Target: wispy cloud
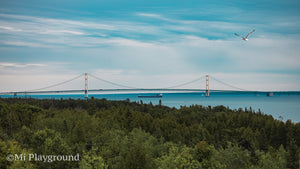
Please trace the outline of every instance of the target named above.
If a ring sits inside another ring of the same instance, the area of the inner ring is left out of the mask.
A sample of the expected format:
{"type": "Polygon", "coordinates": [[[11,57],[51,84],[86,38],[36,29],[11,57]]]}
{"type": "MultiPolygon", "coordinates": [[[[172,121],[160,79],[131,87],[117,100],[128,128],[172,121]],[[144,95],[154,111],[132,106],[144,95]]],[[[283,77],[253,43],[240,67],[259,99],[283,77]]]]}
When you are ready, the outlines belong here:
{"type": "Polygon", "coordinates": [[[137,16],[139,16],[151,18],[157,19],[170,22],[181,22],[179,20],[171,19],[158,14],[148,13],[137,13],[137,16]]]}
{"type": "MultiPolygon", "coordinates": [[[[102,45],[135,45],[138,47],[153,44],[170,42],[180,40],[181,35],[188,35],[202,37],[208,39],[224,40],[232,38],[234,32],[242,33],[254,28],[260,29],[259,32],[269,35],[273,33],[266,32],[268,29],[265,25],[233,23],[234,22],[219,21],[176,19],[153,13],[136,13],[136,16],[141,17],[152,18],[163,23],[157,23],[152,21],[144,20],[143,21],[129,20],[121,21],[117,19],[113,20],[97,19],[87,19],[75,20],[57,19],[29,16],[6,14],[0,14],[0,32],[3,36],[2,40],[0,44],[7,45],[38,47],[56,46],[65,47],[98,47],[102,45]]],[[[290,24],[283,24],[281,25],[287,27],[289,26],[294,26],[290,24]]]]}
{"type": "Polygon", "coordinates": [[[138,42],[142,39],[135,37],[134,33],[141,34],[151,34],[156,31],[148,27],[138,23],[121,21],[108,21],[104,20],[96,21],[81,21],[65,20],[27,16],[3,14],[0,14],[0,33],[2,33],[4,38],[0,43],[7,45],[38,47],[44,47],[48,45],[52,47],[53,45],[62,46],[91,47],[103,44],[112,45],[129,45],[144,46],[146,42],[138,42]]]}
{"type": "Polygon", "coordinates": [[[223,74],[219,77],[232,77],[233,82],[241,82],[241,88],[254,89],[249,85],[264,84],[272,85],[274,90],[278,86],[289,86],[294,89],[299,84],[300,60],[299,55],[300,35],[295,28],[299,23],[292,20],[272,20],[264,22],[254,22],[249,19],[242,21],[244,16],[232,16],[234,21],[226,20],[208,19],[204,17],[187,18],[182,15],[140,12],[132,14],[129,19],[121,19],[117,17],[108,18],[88,18],[56,19],[45,17],[5,14],[0,14],[0,33],[1,37],[0,44],[1,48],[0,69],[2,75],[24,76],[35,74],[48,74],[67,71],[72,73],[82,71],[89,71],[103,76],[115,82],[126,82],[125,85],[143,87],[162,87],[161,83],[166,86],[194,79],[204,74],[223,74]],[[245,34],[253,28],[257,30],[246,43],[236,37],[233,33],[245,34]],[[29,61],[25,63],[6,62],[11,55],[15,54],[17,59],[23,58],[22,51],[27,51],[26,56],[29,61]],[[69,67],[45,64],[50,60],[60,60],[70,63],[69,67]],[[239,80],[244,74],[260,80],[255,84],[245,79],[239,80]],[[290,85],[285,85],[282,80],[286,80],[292,78],[290,85]],[[26,47],[30,47],[30,53],[28,51],[26,47]],[[44,59],[44,52],[47,56],[44,59]],[[138,84],[132,84],[131,81],[138,84]]]}
{"type": "Polygon", "coordinates": [[[4,30],[13,31],[23,31],[21,29],[17,29],[12,27],[2,26],[0,26],[0,29],[4,30]]]}
{"type": "Polygon", "coordinates": [[[41,66],[47,66],[44,64],[31,63],[27,64],[18,63],[8,62],[0,62],[0,67],[8,67],[23,68],[36,66],[40,67],[41,66]]]}
{"type": "Polygon", "coordinates": [[[59,73],[64,72],[64,74],[68,74],[76,72],[76,71],[70,70],[69,71],[67,67],[70,65],[64,62],[51,62],[47,61],[49,62],[30,62],[32,63],[26,62],[0,62],[0,75],[3,76],[9,75],[13,76],[17,76],[36,75],[40,75],[55,74],[59,73]]]}
{"type": "Polygon", "coordinates": [[[14,46],[18,46],[33,47],[50,47],[49,45],[45,45],[41,43],[28,42],[20,41],[3,40],[0,40],[0,44],[1,43],[4,45],[14,46]]]}

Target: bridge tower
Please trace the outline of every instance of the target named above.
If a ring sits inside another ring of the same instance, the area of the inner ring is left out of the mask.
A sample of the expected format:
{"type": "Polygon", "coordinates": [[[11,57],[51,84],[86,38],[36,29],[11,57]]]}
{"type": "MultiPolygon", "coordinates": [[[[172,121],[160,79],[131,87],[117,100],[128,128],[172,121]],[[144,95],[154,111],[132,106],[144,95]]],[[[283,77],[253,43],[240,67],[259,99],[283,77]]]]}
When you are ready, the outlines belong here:
{"type": "Polygon", "coordinates": [[[88,73],[85,73],[85,98],[88,98],[88,73]]]}
{"type": "Polygon", "coordinates": [[[209,97],[209,75],[206,75],[206,97],[209,97]]]}

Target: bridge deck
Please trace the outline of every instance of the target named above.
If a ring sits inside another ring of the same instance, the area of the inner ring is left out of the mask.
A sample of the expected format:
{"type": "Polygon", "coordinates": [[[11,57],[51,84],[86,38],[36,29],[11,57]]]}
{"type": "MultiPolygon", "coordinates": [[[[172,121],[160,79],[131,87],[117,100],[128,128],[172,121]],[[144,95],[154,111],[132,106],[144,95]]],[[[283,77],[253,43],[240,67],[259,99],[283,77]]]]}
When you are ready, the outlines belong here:
{"type": "MultiPolygon", "coordinates": [[[[134,92],[200,92],[198,93],[206,92],[206,90],[204,89],[168,89],[158,88],[154,89],[148,88],[142,88],[138,89],[92,89],[87,91],[92,92],[129,92],[127,93],[134,92]]],[[[0,95],[17,95],[36,94],[49,94],[68,93],[83,93],[86,91],[84,90],[61,90],[59,91],[29,91],[9,92],[4,92],[0,93],[0,95]]],[[[210,93],[218,92],[229,93],[254,93],[261,94],[265,93],[265,94],[269,93],[280,94],[300,94],[300,91],[248,91],[228,90],[209,90],[210,93]]]]}

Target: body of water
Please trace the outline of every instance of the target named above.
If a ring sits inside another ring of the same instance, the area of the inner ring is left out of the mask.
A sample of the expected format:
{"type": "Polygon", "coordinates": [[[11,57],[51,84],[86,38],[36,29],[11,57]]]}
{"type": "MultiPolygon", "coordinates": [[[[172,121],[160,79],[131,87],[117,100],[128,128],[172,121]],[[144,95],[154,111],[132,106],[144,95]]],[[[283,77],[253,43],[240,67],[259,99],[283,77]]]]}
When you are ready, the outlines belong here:
{"type": "MultiPolygon", "coordinates": [[[[162,104],[166,106],[180,108],[180,106],[188,106],[196,104],[206,106],[212,106],[223,105],[232,109],[247,108],[249,111],[250,107],[256,112],[260,109],[262,113],[271,115],[275,118],[285,121],[290,119],[294,122],[300,122],[300,95],[291,94],[275,95],[271,97],[264,95],[245,93],[241,94],[211,93],[210,97],[205,97],[205,94],[201,93],[162,93],[162,97],[138,97],[139,95],[144,96],[154,96],[158,94],[150,93],[138,93],[122,94],[90,94],[89,98],[93,97],[96,98],[104,98],[108,100],[124,100],[129,99],[132,101],[140,102],[141,100],[145,103],[159,104],[160,99],[162,104]]],[[[29,97],[42,99],[45,98],[54,98],[58,99],[62,98],[66,99],[70,98],[77,99],[84,99],[84,95],[80,94],[73,94],[71,95],[31,95],[26,97],[29,97]]],[[[0,96],[3,97],[14,97],[12,96],[0,96]]]]}

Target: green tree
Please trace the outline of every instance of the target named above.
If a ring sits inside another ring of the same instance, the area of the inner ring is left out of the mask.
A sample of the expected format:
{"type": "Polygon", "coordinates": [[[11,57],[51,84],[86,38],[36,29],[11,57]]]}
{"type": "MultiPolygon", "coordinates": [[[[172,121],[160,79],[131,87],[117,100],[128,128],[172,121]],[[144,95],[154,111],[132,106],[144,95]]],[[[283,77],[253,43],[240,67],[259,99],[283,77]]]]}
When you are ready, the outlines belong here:
{"type": "Polygon", "coordinates": [[[119,168],[125,168],[139,169],[156,168],[154,163],[154,159],[155,155],[160,154],[160,147],[157,147],[158,141],[148,133],[145,132],[140,129],[134,129],[129,133],[128,137],[125,137],[122,141],[120,146],[121,146],[120,158],[122,159],[121,165],[119,168]]]}
{"type": "Polygon", "coordinates": [[[234,144],[229,143],[226,149],[222,148],[214,153],[211,159],[211,161],[219,163],[225,168],[232,169],[244,169],[249,167],[250,165],[251,167],[250,158],[250,154],[246,151],[248,150],[244,150],[240,147],[234,144]]]}
{"type": "Polygon", "coordinates": [[[0,134],[3,138],[4,134],[12,135],[11,131],[13,126],[12,125],[11,120],[11,116],[8,105],[0,100],[0,126],[2,130],[0,134]]]}
{"type": "Polygon", "coordinates": [[[210,160],[211,156],[212,158],[213,151],[213,147],[209,145],[206,141],[201,141],[195,146],[196,150],[196,159],[201,162],[204,160],[210,160]]]}
{"type": "Polygon", "coordinates": [[[29,154],[33,153],[31,151],[26,149],[22,149],[18,142],[14,140],[4,141],[1,138],[0,140],[0,168],[14,169],[18,168],[19,169],[34,169],[38,167],[33,163],[34,162],[28,160],[28,154],[29,154]],[[16,155],[22,158],[19,159],[15,158],[16,156],[14,155],[16,155]],[[20,156],[21,154],[22,156],[22,157],[20,156]]]}
{"type": "Polygon", "coordinates": [[[263,153],[263,154],[260,158],[259,162],[258,167],[262,169],[283,169],[287,168],[287,164],[286,157],[287,154],[283,146],[284,145],[281,145],[278,150],[273,153],[271,152],[263,153]]]}
{"type": "Polygon", "coordinates": [[[194,150],[185,146],[181,147],[178,145],[171,144],[169,150],[167,154],[162,156],[162,157],[156,159],[156,162],[157,168],[162,169],[183,169],[187,168],[192,169],[198,169],[202,168],[201,164],[198,160],[194,158],[193,153],[194,155],[194,150]]]}
{"type": "MultiPolygon", "coordinates": [[[[72,154],[69,147],[61,136],[60,133],[58,133],[51,129],[43,129],[45,130],[40,130],[34,133],[33,138],[33,140],[34,152],[41,155],[75,155],[73,154],[72,154]]],[[[54,161],[56,162],[48,163],[42,162],[38,162],[38,165],[42,168],[71,168],[72,165],[75,165],[75,161],[73,164],[66,161],[54,161]]],[[[77,153],[79,152],[74,152],[77,153]]]]}
{"type": "Polygon", "coordinates": [[[296,169],[299,168],[299,162],[300,158],[298,152],[299,154],[298,150],[298,146],[296,145],[296,141],[293,139],[291,139],[289,144],[287,148],[287,167],[292,169],[296,169]]]}
{"type": "Polygon", "coordinates": [[[98,150],[98,148],[92,147],[93,148],[89,150],[91,151],[85,152],[84,152],[81,159],[79,163],[79,169],[107,169],[108,167],[108,166],[105,162],[103,158],[99,155],[98,150]]]}

